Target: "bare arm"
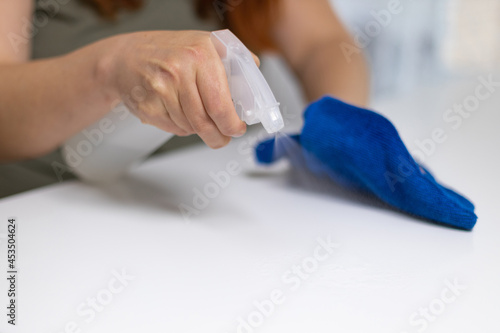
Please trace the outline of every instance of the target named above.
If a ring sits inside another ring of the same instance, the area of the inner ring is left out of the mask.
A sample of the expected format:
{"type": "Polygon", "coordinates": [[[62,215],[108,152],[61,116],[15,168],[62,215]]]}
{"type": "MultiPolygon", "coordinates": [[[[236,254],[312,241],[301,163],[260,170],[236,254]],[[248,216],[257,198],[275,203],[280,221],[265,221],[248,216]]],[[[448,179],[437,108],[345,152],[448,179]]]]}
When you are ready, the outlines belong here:
{"type": "MultiPolygon", "coordinates": [[[[142,122],[180,136],[198,134],[211,149],[225,146],[232,136],[241,136],[247,127],[238,117],[232,102],[223,65],[212,43],[208,32],[196,31],[147,31],[114,36],[89,45],[64,56],[29,62],[29,43],[15,51],[7,38],[0,41],[0,161],[10,161],[36,157],[54,149],[68,138],[104,116],[120,98],[142,122]],[[129,98],[138,87],[144,93],[141,99],[129,98]]],[[[20,19],[31,17],[31,0],[0,1],[0,36],[5,36],[10,32],[21,34],[20,19]]]]}
{"type": "Polygon", "coordinates": [[[308,99],[312,101],[324,95],[329,94],[351,103],[362,106],[367,105],[369,90],[367,66],[361,52],[346,57],[340,46],[345,45],[355,45],[351,38],[332,9],[328,0],[313,0],[309,1],[283,0],[280,19],[276,23],[273,34],[279,48],[298,76],[302,84],[308,99]]]}
{"type": "Polygon", "coordinates": [[[89,125],[104,115],[111,109],[112,99],[108,89],[100,82],[96,73],[97,53],[92,50],[83,50],[77,53],[58,58],[15,64],[5,62],[0,65],[0,98],[2,102],[0,108],[0,161],[5,161],[30,158],[45,154],[54,149],[70,136],[89,125]]]}
{"type": "Polygon", "coordinates": [[[101,46],[97,44],[66,56],[45,60],[29,62],[30,41],[24,37],[21,27],[23,18],[30,19],[32,14],[32,1],[28,0],[0,1],[0,35],[5,37],[0,39],[0,161],[6,161],[33,157],[44,154],[57,147],[62,141],[94,121],[109,111],[112,97],[99,79],[97,67],[101,46]],[[22,39],[26,41],[13,43],[14,38],[22,39]]]}

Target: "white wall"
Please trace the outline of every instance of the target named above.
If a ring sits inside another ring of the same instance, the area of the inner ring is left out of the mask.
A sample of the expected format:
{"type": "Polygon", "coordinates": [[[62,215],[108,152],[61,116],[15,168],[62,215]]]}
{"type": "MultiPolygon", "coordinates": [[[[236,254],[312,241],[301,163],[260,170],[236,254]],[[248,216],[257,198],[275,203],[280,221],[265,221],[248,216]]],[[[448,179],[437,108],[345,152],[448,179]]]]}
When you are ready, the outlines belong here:
{"type": "Polygon", "coordinates": [[[369,58],[373,75],[374,96],[408,93],[420,85],[434,83],[451,76],[469,75],[476,72],[495,71],[500,69],[500,1],[495,0],[330,0],[333,6],[355,37],[363,34],[368,37],[369,43],[365,50],[369,58]],[[381,13],[390,13],[390,4],[400,2],[398,13],[390,15],[389,19],[378,19],[382,28],[379,34],[368,35],[367,28],[377,20],[381,13]]]}
{"type": "MultiPolygon", "coordinates": [[[[400,97],[426,86],[438,86],[443,81],[460,77],[473,75],[478,72],[500,71],[500,0],[400,0],[401,10],[383,22],[379,33],[369,36],[366,32],[367,27],[377,22],[377,14],[384,13],[390,9],[389,2],[398,0],[330,0],[342,20],[354,36],[364,35],[368,37],[368,44],[363,48],[369,60],[372,74],[373,100],[400,97]]],[[[301,113],[306,104],[302,97],[296,81],[281,60],[273,57],[266,57],[263,62],[263,71],[284,108],[292,117],[293,129],[299,129],[301,125],[301,113]]]]}

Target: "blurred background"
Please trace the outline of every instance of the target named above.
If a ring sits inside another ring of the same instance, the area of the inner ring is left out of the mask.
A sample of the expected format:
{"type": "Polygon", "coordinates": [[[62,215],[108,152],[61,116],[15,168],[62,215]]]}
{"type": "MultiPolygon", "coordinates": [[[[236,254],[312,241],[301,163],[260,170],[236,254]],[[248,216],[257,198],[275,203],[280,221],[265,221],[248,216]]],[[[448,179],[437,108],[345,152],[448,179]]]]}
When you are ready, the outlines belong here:
{"type": "Polygon", "coordinates": [[[384,24],[380,32],[369,35],[370,21],[376,21],[382,12],[388,12],[390,0],[331,0],[333,5],[354,36],[364,33],[370,40],[365,50],[371,64],[373,81],[374,95],[405,93],[422,84],[430,84],[453,76],[472,75],[478,72],[486,72],[500,69],[500,0],[401,0],[400,13],[393,15],[384,24]]]}
{"type": "MultiPolygon", "coordinates": [[[[378,101],[409,96],[424,88],[440,87],[444,82],[475,78],[478,74],[500,73],[500,1],[496,0],[331,0],[332,5],[353,36],[362,42],[360,48],[365,52],[371,68],[372,88],[372,105],[378,101]],[[397,14],[391,14],[389,10],[391,3],[399,3],[397,14]]],[[[288,85],[293,79],[278,59],[271,57],[265,57],[264,70],[278,95],[287,95],[280,100],[289,101],[286,106],[290,113],[299,114],[305,105],[304,101],[296,87],[296,83],[288,85]]]]}

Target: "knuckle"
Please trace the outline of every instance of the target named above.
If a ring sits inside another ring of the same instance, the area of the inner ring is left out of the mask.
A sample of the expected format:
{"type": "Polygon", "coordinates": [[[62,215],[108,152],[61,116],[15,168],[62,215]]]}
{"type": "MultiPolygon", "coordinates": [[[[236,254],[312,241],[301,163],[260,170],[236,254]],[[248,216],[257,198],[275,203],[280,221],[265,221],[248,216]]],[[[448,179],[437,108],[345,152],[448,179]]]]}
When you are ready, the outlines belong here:
{"type": "Polygon", "coordinates": [[[152,87],[156,89],[162,88],[167,85],[165,85],[164,80],[167,79],[167,80],[178,84],[181,80],[185,66],[184,67],[182,63],[182,59],[171,59],[162,64],[159,71],[159,75],[155,75],[152,81],[152,87]]]}
{"type": "Polygon", "coordinates": [[[232,96],[228,93],[230,92],[224,93],[223,84],[220,80],[215,80],[211,83],[212,91],[208,92],[204,92],[203,98],[207,100],[207,111],[212,118],[221,119],[225,119],[237,112],[232,101],[232,96]]]}
{"type": "Polygon", "coordinates": [[[167,91],[168,93],[168,86],[166,80],[166,76],[168,76],[170,81],[171,80],[175,80],[175,79],[171,74],[167,74],[167,72],[162,69],[161,68],[162,74],[156,74],[151,76],[147,78],[147,84],[149,88],[149,91],[153,94],[150,96],[168,96],[167,91]]]}
{"type": "Polygon", "coordinates": [[[199,44],[197,45],[191,46],[186,48],[185,50],[186,54],[189,58],[190,59],[195,62],[205,61],[207,58],[208,54],[206,49],[203,45],[199,44]]]}
{"type": "Polygon", "coordinates": [[[227,117],[227,115],[230,111],[223,108],[222,104],[218,98],[211,98],[210,103],[209,101],[210,108],[208,112],[212,118],[221,119],[227,117]]]}
{"type": "Polygon", "coordinates": [[[195,132],[202,135],[210,132],[213,131],[213,126],[208,121],[199,119],[198,120],[194,120],[192,124],[192,127],[195,132]]]}
{"type": "Polygon", "coordinates": [[[137,115],[142,124],[151,125],[159,128],[168,132],[176,134],[174,131],[177,131],[175,124],[171,121],[167,113],[164,109],[156,107],[150,104],[144,105],[137,111],[139,111],[137,115]]]}
{"type": "Polygon", "coordinates": [[[246,128],[245,124],[241,121],[235,121],[231,123],[222,128],[221,127],[221,132],[225,135],[230,136],[239,135],[243,133],[246,129],[246,128]]]}

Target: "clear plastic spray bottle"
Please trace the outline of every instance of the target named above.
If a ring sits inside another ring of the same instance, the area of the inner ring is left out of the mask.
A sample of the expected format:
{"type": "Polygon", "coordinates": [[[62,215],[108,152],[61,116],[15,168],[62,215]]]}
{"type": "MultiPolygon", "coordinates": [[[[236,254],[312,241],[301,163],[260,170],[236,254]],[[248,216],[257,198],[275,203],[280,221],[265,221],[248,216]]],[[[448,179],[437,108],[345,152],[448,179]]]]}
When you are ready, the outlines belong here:
{"type": "MultiPolygon", "coordinates": [[[[142,124],[138,118],[132,115],[125,105],[121,103],[102,119],[68,140],[62,147],[62,153],[66,163],[78,177],[86,181],[101,183],[114,181],[124,174],[133,166],[140,163],[158,148],[174,136],[155,127],[142,124]]],[[[224,66],[233,102],[239,117],[249,125],[261,122],[268,133],[276,133],[284,127],[283,119],[279,109],[279,105],[264,77],[256,65],[250,52],[240,40],[230,30],[212,31],[211,38],[224,66]]]]}

